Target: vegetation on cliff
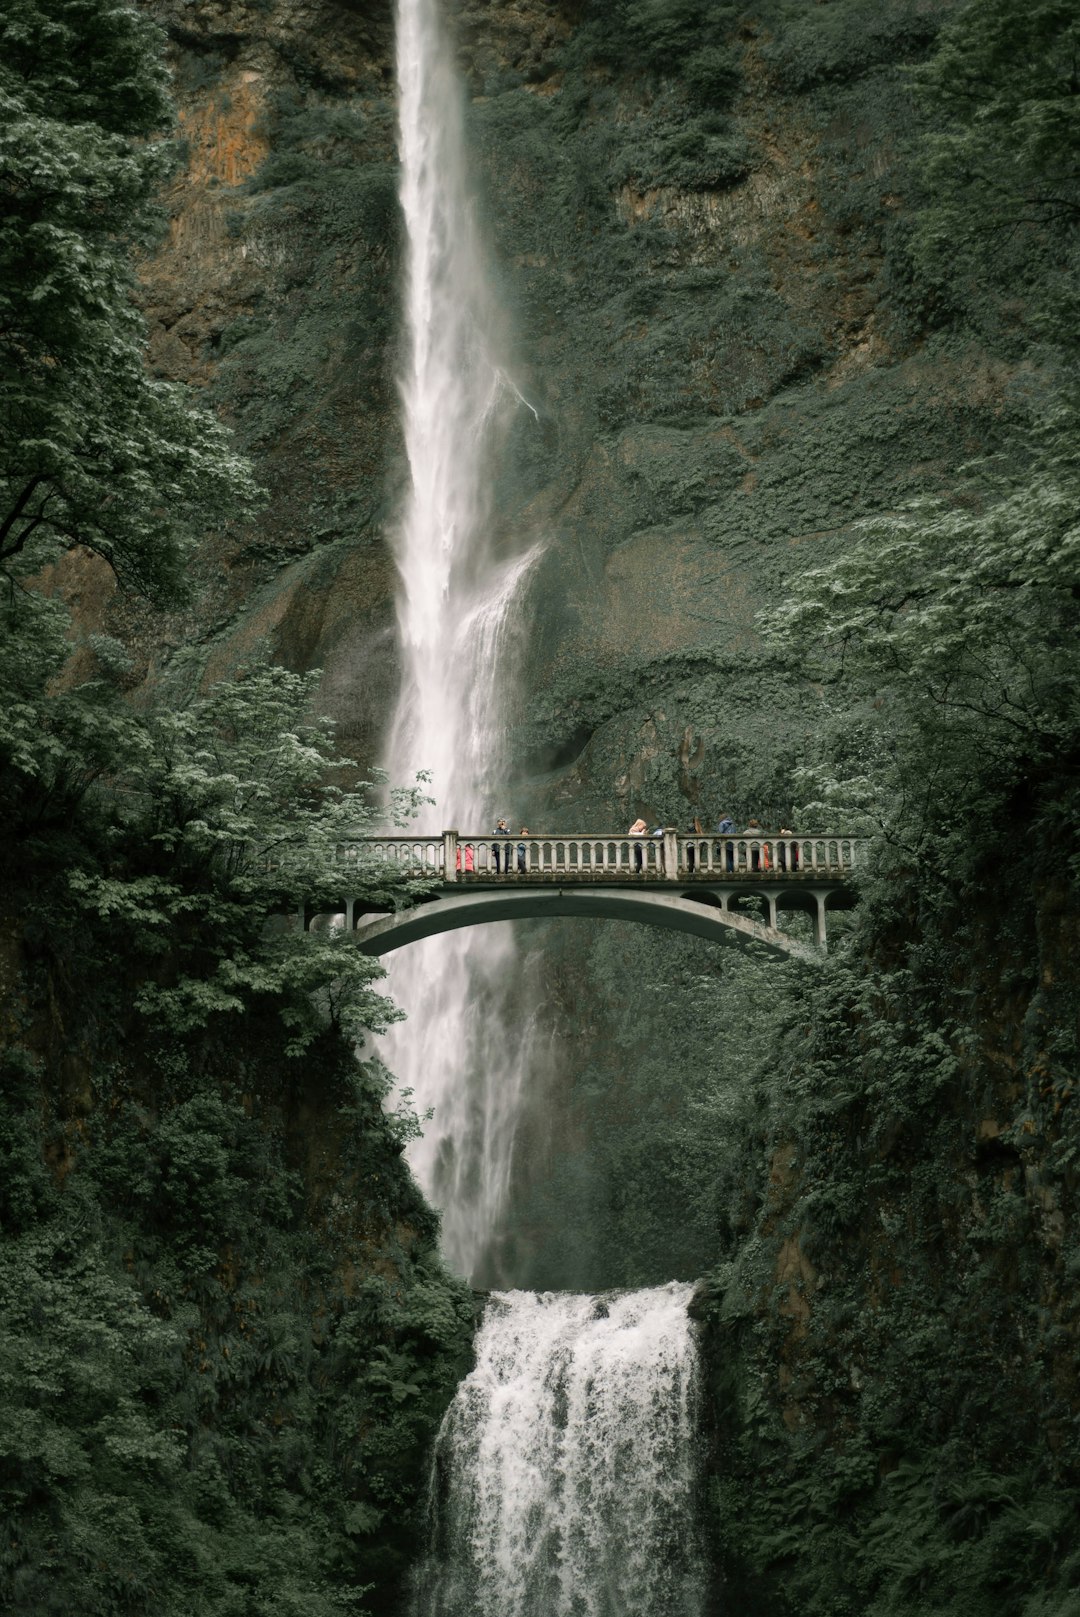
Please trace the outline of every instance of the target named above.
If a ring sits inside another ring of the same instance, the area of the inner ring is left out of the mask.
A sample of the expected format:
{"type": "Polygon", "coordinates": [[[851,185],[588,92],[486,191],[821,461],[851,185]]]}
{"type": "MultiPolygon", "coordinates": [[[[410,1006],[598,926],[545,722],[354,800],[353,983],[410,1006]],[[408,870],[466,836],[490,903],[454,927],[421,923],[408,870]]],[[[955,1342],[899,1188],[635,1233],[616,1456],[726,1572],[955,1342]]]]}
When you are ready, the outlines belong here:
{"type": "MultiPolygon", "coordinates": [[[[169,123],[159,33],[133,10],[95,0],[25,0],[0,21],[4,220],[0,236],[3,596],[0,600],[0,804],[3,814],[0,1111],[0,1605],[24,1613],[327,1614],[389,1608],[408,1562],[427,1441],[458,1376],[472,1326],[471,1299],[436,1257],[437,1226],[401,1160],[414,1118],[384,1109],[389,1078],[374,1059],[357,1063],[354,1043],[396,1014],[378,989],[379,968],[334,935],[288,928],[299,902],[335,901],[330,853],[343,832],[363,826],[371,797],[336,753],[331,726],[312,712],[313,680],[254,658],[236,681],[206,688],[181,657],[149,703],[126,699],[129,658],[118,641],[96,634],[74,654],[70,612],[41,571],[68,545],[103,555],[122,582],[168,604],[182,595],[187,546],[200,527],[251,507],[252,479],[219,426],[181,390],[149,379],[132,291],[131,248],[147,240],[165,160],[151,137],[169,123]]],[[[408,895],[391,870],[365,874],[369,896],[392,905],[408,895]]]]}
{"type": "Polygon", "coordinates": [[[158,194],[175,152],[160,136],[171,122],[160,32],[133,8],[47,0],[15,0],[0,20],[0,192],[5,210],[0,243],[0,564],[36,571],[65,546],[80,545],[106,558],[118,575],[164,604],[176,595],[186,550],[209,523],[249,509],[253,496],[247,469],[213,416],[197,408],[185,390],[152,378],[145,367],[145,326],[133,303],[132,248],[146,246],[160,227],[158,194]]]}
{"type": "Polygon", "coordinates": [[[809,656],[846,718],[811,773],[831,811],[876,827],[875,859],[854,933],[817,982],[797,982],[751,1084],[757,1105],[758,1199],[706,1301],[719,1422],[715,1517],[731,1587],[765,1609],[867,1613],[1065,1613],[1074,1610],[1079,1574],[1076,1359],[1080,1120],[1076,1108],[1080,1002],[1075,973],[1078,855],[1077,465],[1071,435],[1033,445],[1022,485],[1007,477],[977,505],[920,510],[867,526],[863,543],[830,569],[807,575],[791,603],[772,618],[776,645],[805,666],[809,656]]]}
{"type": "MultiPolygon", "coordinates": [[[[571,1022],[576,1062],[555,1167],[518,1191],[514,1280],[599,1287],[710,1273],[701,1298],[715,1412],[709,1514],[728,1609],[806,1617],[1074,1617],[1078,1601],[1076,1429],[1076,553],[1077,21],[1066,0],[615,1],[544,10],[545,48],[488,46],[509,8],[463,4],[483,186],[530,363],[530,399],[501,502],[544,528],[528,718],[519,728],[547,813],[623,815],[628,795],[665,819],[797,796],[801,828],[843,819],[877,838],[858,921],[818,974],[785,971],[619,930],[549,948],[551,1004],[571,1022]]],[[[45,566],[67,545],[87,546],[160,602],[178,597],[190,536],[251,507],[251,484],[216,425],[144,370],[130,254],[151,239],[169,121],[158,34],[132,10],[91,0],[13,0],[0,23],[2,548],[0,736],[5,843],[0,1401],[0,1599],[21,1611],[268,1613],[387,1609],[407,1561],[423,1452],[469,1334],[469,1301],[432,1256],[436,1230],[399,1160],[410,1119],[384,1113],[384,1073],[353,1061],[351,1038],[390,1014],[371,968],[325,935],[292,935],[265,922],[320,890],[327,842],[358,817],[305,679],[251,658],[238,684],[205,690],[192,667],[132,707],[124,648],[96,635],[68,662],[69,620],[45,566]]],[[[383,15],[358,82],[322,41],[277,31],[278,71],[263,107],[270,158],[234,195],[228,226],[260,269],[252,296],[222,317],[217,394],[295,504],[242,542],[267,566],[306,547],[374,545],[393,455],[394,160],[383,15]]],[[[180,76],[221,72],[198,29],[238,50],[228,14],[184,8],[194,45],[180,76]]]]}
{"type": "MultiPolygon", "coordinates": [[[[773,95],[812,94],[850,231],[873,240],[890,335],[978,389],[995,367],[999,383],[963,413],[923,423],[949,475],[917,498],[898,473],[897,435],[915,424],[884,370],[835,392],[820,453],[809,463],[791,426],[816,407],[804,393],[729,427],[741,443],[772,452],[743,462],[787,537],[815,529],[815,551],[788,549],[768,580],[774,602],[748,655],[674,653],[643,671],[622,666],[568,703],[570,679],[551,704],[595,729],[580,771],[598,770],[601,728],[630,711],[650,749],[634,797],[668,818],[776,796],[777,760],[795,775],[800,827],[861,827],[875,846],[856,921],[818,972],[786,971],[609,931],[551,976],[555,1006],[589,1042],[589,1059],[566,1094],[568,1152],[537,1176],[522,1209],[518,1256],[539,1283],[648,1283],[711,1270],[701,1298],[715,1427],[708,1513],[719,1562],[717,1609],[806,1614],[1066,1617],[1078,1609],[1077,1160],[1078,677],[1076,363],[1077,32],[1072,7],[860,5],[825,6],[761,5],[757,54],[773,95]],[[856,115],[881,139],[888,203],[839,156],[856,115]],[[690,716],[703,765],[661,738],[659,708],[690,716]],[[908,118],[882,139],[899,56],[913,48],[920,64],[904,73],[908,118]],[[546,1232],[571,1206],[577,1239],[556,1248],[546,1232]],[[723,735],[725,710],[755,733],[738,749],[723,735]],[[850,411],[876,396],[883,414],[856,424],[850,411]]],[[[687,427],[679,441],[691,455],[664,486],[657,453],[626,456],[627,471],[689,514],[707,502],[708,437],[687,427]]],[[[744,502],[748,533],[760,544],[762,519],[744,502]]]]}

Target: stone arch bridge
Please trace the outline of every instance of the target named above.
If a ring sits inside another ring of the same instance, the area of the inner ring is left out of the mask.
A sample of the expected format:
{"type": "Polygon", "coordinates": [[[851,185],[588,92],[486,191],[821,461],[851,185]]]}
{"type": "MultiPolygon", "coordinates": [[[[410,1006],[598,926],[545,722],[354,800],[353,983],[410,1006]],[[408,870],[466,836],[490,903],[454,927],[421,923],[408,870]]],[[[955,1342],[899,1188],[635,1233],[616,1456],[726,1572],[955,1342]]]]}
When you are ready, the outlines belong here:
{"type": "MultiPolygon", "coordinates": [[[[342,899],[335,912],[363,952],[377,956],[438,933],[498,920],[568,916],[631,920],[681,931],[714,941],[759,945],[777,957],[818,959],[826,947],[828,910],[852,907],[861,843],[849,836],[684,836],[670,829],[644,838],[606,833],[494,837],[447,830],[440,834],[364,836],[350,839],[338,846],[342,899]],[[370,884],[370,870],[388,864],[419,883],[415,902],[395,913],[371,909],[357,894],[370,884]],[[807,912],[814,922],[814,947],[781,929],[780,914],[791,910],[807,912]]],[[[300,919],[306,927],[316,918],[305,912],[300,919]]]]}

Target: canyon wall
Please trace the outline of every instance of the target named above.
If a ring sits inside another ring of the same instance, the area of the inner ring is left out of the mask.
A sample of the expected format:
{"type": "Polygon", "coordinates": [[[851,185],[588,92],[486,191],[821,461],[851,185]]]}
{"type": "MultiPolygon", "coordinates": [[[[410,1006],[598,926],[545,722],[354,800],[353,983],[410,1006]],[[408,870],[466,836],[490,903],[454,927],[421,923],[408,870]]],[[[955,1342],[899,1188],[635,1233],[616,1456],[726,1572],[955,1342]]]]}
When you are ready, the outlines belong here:
{"type": "MultiPolygon", "coordinates": [[[[723,1590],[750,1611],[1071,1613],[1075,1602],[1075,1149],[1071,1105],[1076,1042],[1070,741],[1052,763],[1022,736],[999,770],[989,754],[954,775],[947,819],[928,817],[918,850],[882,837],[849,957],[811,981],[626,927],[521,928],[521,960],[540,986],[549,1055],[524,1124],[504,1271],[519,1284],[594,1287],[706,1276],[697,1305],[710,1350],[712,1470],[706,1508],[723,1590]]],[[[925,494],[976,510],[979,460],[1007,460],[1047,393],[1055,358],[1031,317],[1030,282],[961,310],[936,305],[914,265],[916,212],[927,205],[910,71],[961,7],[934,0],[589,5],[507,2],[448,7],[467,84],[477,192],[517,336],[516,379],[536,413],[521,411],[495,494],[499,521],[545,548],[525,603],[532,629],[507,796],[490,810],[552,829],[788,812],[806,796],[796,774],[830,726],[847,731],[846,780],[871,778],[906,747],[913,798],[932,783],[908,731],[874,732],[879,693],[867,686],[850,708],[762,637],[756,615],[809,573],[864,544],[862,524],[925,494]]],[[[168,33],[184,142],[164,246],[141,267],[154,367],[202,387],[252,455],[269,499],[259,519],[212,535],[193,564],[191,606],[164,618],[115,593],[103,565],[73,554],[52,575],[85,629],[108,627],[136,654],[128,684],[137,703],[182,648],[206,681],[235,672],[263,645],[285,666],[319,671],[321,704],[360,764],[377,757],[396,682],[390,546],[404,475],[396,387],[400,251],[389,6],[153,3],[168,33]]]]}
{"type": "MultiPolygon", "coordinates": [[[[450,8],[468,85],[479,195],[517,327],[519,380],[540,419],[523,411],[496,497],[499,519],[545,544],[529,608],[534,625],[514,793],[522,816],[553,826],[647,816],[674,822],[756,799],[787,801],[792,757],[815,712],[811,691],[790,692],[762,657],[753,618],[795,572],[834,556],[859,518],[947,486],[958,463],[988,446],[1023,402],[1023,379],[975,338],[928,337],[905,308],[904,195],[912,110],[902,66],[925,49],[946,6],[895,4],[862,39],[814,37],[807,22],[713,7],[705,34],[697,17],[623,39],[587,6],[492,5],[450,8]]],[[[374,755],[395,680],[387,526],[394,521],[403,474],[395,383],[399,248],[389,7],[227,7],[155,5],[171,37],[185,159],[169,194],[169,238],[143,271],[155,369],[205,387],[255,458],[269,504],[249,530],[218,535],[201,558],[193,614],[168,626],[124,623],[124,638],[142,635],[144,671],[192,637],[204,647],[208,678],[231,669],[262,639],[289,665],[322,670],[322,698],[360,758],[374,755]]]]}

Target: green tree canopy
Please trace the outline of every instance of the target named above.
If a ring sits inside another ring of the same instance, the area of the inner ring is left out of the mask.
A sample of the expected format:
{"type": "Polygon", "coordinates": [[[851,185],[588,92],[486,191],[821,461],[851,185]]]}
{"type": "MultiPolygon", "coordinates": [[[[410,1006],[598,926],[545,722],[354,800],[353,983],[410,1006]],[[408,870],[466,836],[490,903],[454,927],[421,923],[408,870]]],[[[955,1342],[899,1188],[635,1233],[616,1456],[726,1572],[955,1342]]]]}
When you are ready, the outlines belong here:
{"type": "Polygon", "coordinates": [[[974,314],[990,289],[1027,304],[1020,318],[1069,348],[1075,345],[1080,204],[1080,17],[1072,0],[978,0],[963,6],[941,33],[934,55],[915,73],[919,99],[934,131],[924,139],[921,165],[924,189],[915,235],[916,255],[940,305],[974,314]]]}
{"type": "Polygon", "coordinates": [[[992,467],[990,486],[951,501],[925,502],[863,524],[850,548],[837,562],[794,579],[789,599],[765,620],[772,642],[844,703],[838,747],[820,778],[833,780],[846,810],[867,802],[864,782],[869,773],[882,820],[917,817],[916,837],[940,834],[943,813],[957,826],[987,803],[997,806],[1021,782],[1062,778],[1075,768],[1080,727],[1080,664],[1076,652],[1080,607],[1076,586],[1080,557],[1080,527],[1076,521],[1080,468],[1067,430],[1035,439],[1024,482],[1018,486],[992,467]]]}
{"type": "MultiPolygon", "coordinates": [[[[115,642],[96,641],[101,675],[69,688],[60,676],[68,655],[67,614],[60,602],[21,592],[0,605],[0,807],[11,839],[0,860],[20,886],[30,860],[39,864],[38,901],[64,929],[76,907],[80,938],[122,930],[126,952],[143,963],[135,1003],[142,1014],[177,1033],[191,1031],[218,1013],[244,1013],[257,1004],[280,1015],[295,1049],[308,1042],[328,1019],[353,1035],[383,1026],[398,1014],[375,986],[383,970],[336,931],[301,932],[273,924],[271,918],[337,908],[343,895],[337,848],[371,825],[384,789],[366,781],[343,787],[356,770],[334,747],[333,724],[312,711],[319,675],[301,675],[260,661],[205,692],[137,712],[123,700],[117,678],[125,663],[115,642]]],[[[389,909],[408,901],[415,889],[396,869],[357,859],[346,877],[354,896],[389,909]]],[[[416,788],[389,792],[389,813],[404,824],[419,798],[416,788]]]]}
{"type": "Polygon", "coordinates": [[[83,545],[105,557],[121,579],[164,601],[179,593],[184,546],[197,529],[246,510],[254,495],[245,463],[230,448],[225,430],[180,387],[153,379],[145,369],[145,325],[133,302],[132,252],[153,240],[161,221],[156,199],[173,157],[160,136],[171,122],[159,28],[129,6],[104,0],[13,0],[0,19],[0,566],[32,572],[63,546],[83,545]]]}

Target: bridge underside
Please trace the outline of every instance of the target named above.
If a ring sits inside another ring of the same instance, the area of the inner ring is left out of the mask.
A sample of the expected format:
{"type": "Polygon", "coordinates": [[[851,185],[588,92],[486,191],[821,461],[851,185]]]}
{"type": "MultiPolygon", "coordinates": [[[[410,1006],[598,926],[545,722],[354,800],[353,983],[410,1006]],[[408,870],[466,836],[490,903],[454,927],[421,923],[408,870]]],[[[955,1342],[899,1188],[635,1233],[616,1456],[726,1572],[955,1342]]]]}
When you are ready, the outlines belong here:
{"type": "Polygon", "coordinates": [[[495,921],[563,917],[600,918],[632,921],[679,931],[717,942],[759,946],[778,958],[819,959],[825,942],[824,916],[827,904],[846,904],[849,895],[831,886],[800,886],[791,893],[773,891],[766,895],[771,925],[728,907],[741,898],[762,895],[762,888],[726,886],[708,892],[698,889],[692,898],[680,892],[592,886],[449,889],[411,908],[391,914],[365,914],[354,917],[351,904],[346,906],[347,921],[362,952],[377,956],[440,933],[495,921]],[[814,918],[817,948],[788,936],[774,925],[779,908],[807,910],[814,918]]]}

